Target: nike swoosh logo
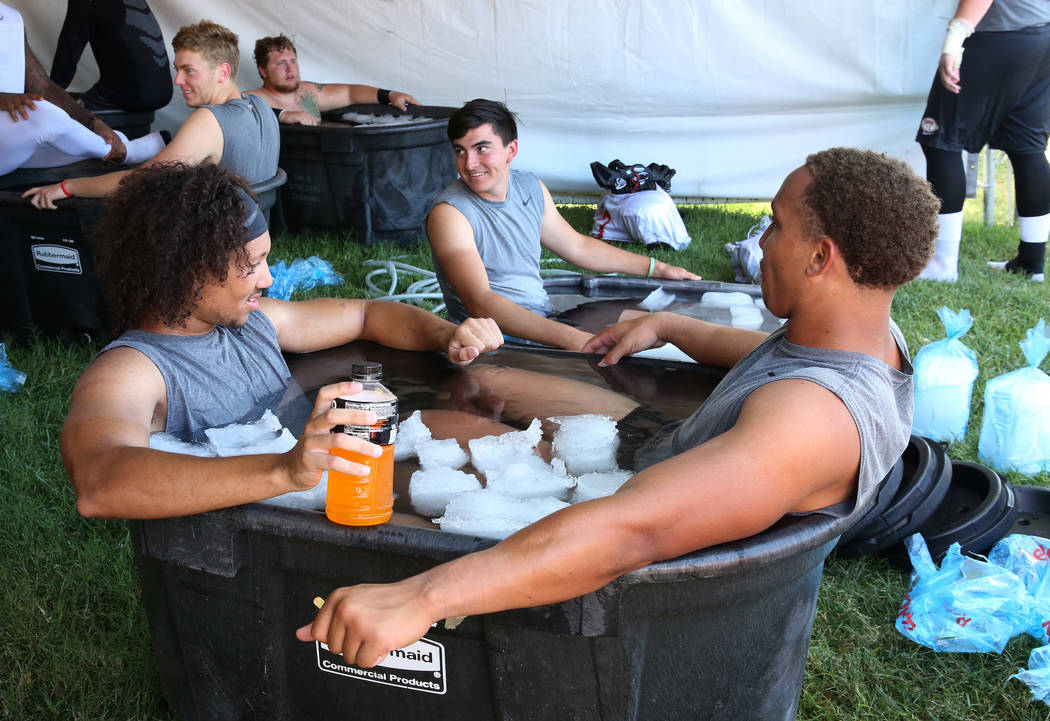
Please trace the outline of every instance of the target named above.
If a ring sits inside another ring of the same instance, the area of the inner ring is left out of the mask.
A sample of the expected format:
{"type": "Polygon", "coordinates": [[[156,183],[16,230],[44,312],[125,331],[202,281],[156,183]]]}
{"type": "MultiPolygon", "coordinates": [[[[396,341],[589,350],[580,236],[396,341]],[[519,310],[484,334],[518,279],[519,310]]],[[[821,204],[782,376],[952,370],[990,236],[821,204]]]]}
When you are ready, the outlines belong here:
{"type": "Polygon", "coordinates": [[[531,199],[531,196],[529,196],[523,201],[523,205],[528,205],[531,199]]]}

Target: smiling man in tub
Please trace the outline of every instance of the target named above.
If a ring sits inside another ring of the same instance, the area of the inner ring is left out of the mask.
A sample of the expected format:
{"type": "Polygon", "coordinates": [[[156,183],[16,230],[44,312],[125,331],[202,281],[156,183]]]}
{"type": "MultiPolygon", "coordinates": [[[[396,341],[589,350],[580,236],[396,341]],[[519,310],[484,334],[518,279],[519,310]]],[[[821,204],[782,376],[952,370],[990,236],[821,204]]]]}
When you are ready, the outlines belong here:
{"type": "Polygon", "coordinates": [[[318,640],[360,667],[374,667],[387,653],[419,640],[436,620],[555,603],[596,590],[626,572],[698,549],[753,536],[789,514],[822,514],[833,518],[835,528],[847,529],[870,505],[881,480],[906,447],[912,423],[912,370],[905,342],[889,315],[896,288],[917,277],[933,252],[939,201],[906,164],[869,151],[836,148],[813,154],[786,179],[772,202],[774,220],[763,236],[762,291],[768,310],[788,321],[773,334],[715,325],[675,314],[657,313],[609,327],[584,345],[583,351],[605,353],[602,363],[613,364],[626,355],[670,341],[700,362],[732,368],[718,387],[693,415],[658,440],[644,467],[614,495],[561,509],[488,549],[472,553],[395,583],[361,585],[333,590],[312,623],[297,630],[300,641],[318,640]]]}
{"type": "Polygon", "coordinates": [[[399,349],[444,352],[453,363],[465,364],[502,343],[501,332],[491,319],[470,319],[457,326],[416,307],[400,303],[328,298],[291,302],[262,297],[272,281],[267,262],[271,241],[265,220],[242,179],[215,165],[169,164],[138,169],[128,176],[110,199],[99,229],[98,257],[101,277],[119,338],[101,351],[76,384],[61,438],[62,458],[76,491],[78,511],[85,516],[147,518],[186,515],[240,504],[315,487],[325,469],[365,476],[368,467],[328,453],[333,446],[378,458],[382,448],[330,429],[336,424],[373,423],[374,414],[331,408],[332,399],[361,390],[358,383],[345,382],[320,388],[310,417],[295,447],[286,453],[203,458],[150,449],[150,433],[161,430],[189,440],[211,427],[254,421],[280,400],[291,377],[281,352],[312,352],[361,338],[399,349]]]}
{"type": "Polygon", "coordinates": [[[427,218],[427,232],[434,258],[435,269],[450,319],[457,320],[479,313],[495,319],[510,337],[578,352],[591,335],[548,317],[553,310],[540,275],[540,255],[543,247],[579,267],[602,273],[615,272],[675,280],[697,280],[701,277],[685,269],[627,251],[576,231],[559,213],[546,186],[535,175],[510,167],[519,152],[515,116],[500,102],[475,98],[452,114],[447,128],[459,175],[437,198],[427,218]]]}

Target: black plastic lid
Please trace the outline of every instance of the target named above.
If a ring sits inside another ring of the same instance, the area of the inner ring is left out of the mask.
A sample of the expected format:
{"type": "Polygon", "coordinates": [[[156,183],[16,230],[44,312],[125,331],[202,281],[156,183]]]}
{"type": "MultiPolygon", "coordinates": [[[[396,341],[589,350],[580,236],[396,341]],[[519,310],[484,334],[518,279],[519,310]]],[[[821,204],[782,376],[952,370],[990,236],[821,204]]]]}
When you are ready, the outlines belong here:
{"type": "Polygon", "coordinates": [[[851,541],[835,550],[838,555],[846,557],[881,553],[917,530],[933,513],[943,500],[949,488],[951,479],[951,464],[940,446],[921,437],[912,435],[901,459],[904,467],[903,476],[898,492],[893,500],[880,516],[871,519],[851,541]]]}
{"type": "Polygon", "coordinates": [[[365,362],[361,363],[354,363],[352,366],[352,380],[364,382],[367,381],[380,381],[383,377],[382,364],[374,362],[365,362]]]}
{"type": "Polygon", "coordinates": [[[1015,514],[1011,526],[1004,535],[1015,533],[1050,538],[1050,488],[1025,485],[1011,485],[1015,495],[1015,514]]]}
{"type": "MultiPolygon", "coordinates": [[[[1001,538],[1013,521],[1015,500],[1013,492],[995,471],[975,463],[967,462],[952,462],[951,482],[944,499],[931,515],[917,530],[923,537],[934,561],[940,561],[952,543],[958,542],[963,552],[983,555],[1001,538]]],[[[887,550],[886,557],[897,567],[910,568],[910,560],[902,542],[887,550]]]]}

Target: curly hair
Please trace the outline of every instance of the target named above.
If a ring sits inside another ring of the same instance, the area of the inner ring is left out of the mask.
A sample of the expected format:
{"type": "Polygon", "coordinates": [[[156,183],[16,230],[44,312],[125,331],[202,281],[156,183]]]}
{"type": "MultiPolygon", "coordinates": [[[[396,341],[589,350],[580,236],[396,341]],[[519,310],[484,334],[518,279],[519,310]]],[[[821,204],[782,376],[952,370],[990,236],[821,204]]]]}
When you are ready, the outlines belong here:
{"type": "Polygon", "coordinates": [[[158,321],[166,325],[185,327],[185,321],[196,307],[207,280],[226,281],[232,260],[238,268],[246,270],[250,264],[246,245],[252,240],[242,222],[247,211],[238,187],[254,198],[246,181],[215,164],[189,166],[179,161],[135,169],[122,180],[117,191],[108,198],[96,231],[96,258],[102,286],[110,305],[114,330],[118,334],[147,322],[158,321]]]}
{"type": "Polygon", "coordinates": [[[239,64],[239,39],[237,35],[225,27],[203,18],[199,23],[182,27],[172,39],[172,46],[175,51],[188,50],[200,53],[214,68],[224,62],[230,65],[230,78],[236,78],[239,64]]]}
{"type": "Polygon", "coordinates": [[[267,63],[270,52],[281,52],[290,50],[297,55],[297,51],[292,41],[282,34],[277,36],[269,36],[258,39],[255,44],[254,51],[254,59],[257,67],[264,67],[267,63]]]}
{"type": "Polygon", "coordinates": [[[809,235],[825,235],[835,240],[853,280],[857,285],[884,288],[895,288],[917,277],[932,255],[938,231],[938,215],[940,204],[928,182],[918,177],[906,163],[871,151],[852,148],[837,147],[809,155],[805,164],[813,178],[803,194],[803,229],[809,235]]]}

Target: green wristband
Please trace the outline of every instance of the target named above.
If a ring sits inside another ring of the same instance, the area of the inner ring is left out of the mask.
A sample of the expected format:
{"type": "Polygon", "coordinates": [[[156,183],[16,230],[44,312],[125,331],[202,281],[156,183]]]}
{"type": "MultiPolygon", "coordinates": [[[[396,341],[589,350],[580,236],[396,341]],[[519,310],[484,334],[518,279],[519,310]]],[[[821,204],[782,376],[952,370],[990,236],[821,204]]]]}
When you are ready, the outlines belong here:
{"type": "Polygon", "coordinates": [[[655,267],[655,258],[651,256],[649,258],[649,267],[648,271],[646,275],[647,278],[651,278],[653,274],[655,267]]]}

